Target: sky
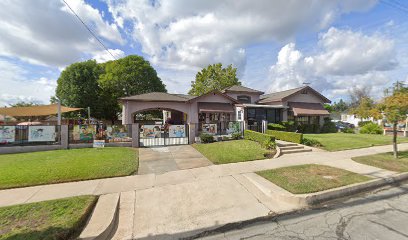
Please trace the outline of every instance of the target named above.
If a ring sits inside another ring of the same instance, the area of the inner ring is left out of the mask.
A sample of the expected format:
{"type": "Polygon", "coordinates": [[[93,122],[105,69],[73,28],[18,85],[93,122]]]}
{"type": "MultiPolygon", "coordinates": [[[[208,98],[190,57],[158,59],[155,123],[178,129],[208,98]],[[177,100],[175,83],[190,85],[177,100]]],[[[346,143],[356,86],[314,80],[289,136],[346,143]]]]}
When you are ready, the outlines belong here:
{"type": "Polygon", "coordinates": [[[400,0],[289,0],[207,0],[203,1],[177,0],[69,0],[62,1],[55,0],[1,0],[0,8],[0,106],[6,106],[21,101],[33,101],[45,105],[55,93],[58,77],[65,67],[75,62],[91,59],[101,62],[113,60],[112,53],[116,59],[134,54],[143,56],[154,67],[170,93],[187,93],[197,72],[208,65],[220,62],[225,66],[231,64],[238,69],[238,76],[243,85],[269,93],[298,87],[308,83],[333,101],[347,100],[350,90],[364,87],[369,88],[373,98],[380,99],[385,88],[389,87],[396,81],[408,82],[408,2],[400,0]],[[109,50],[109,52],[93,37],[67,6],[67,3],[109,50]]]}

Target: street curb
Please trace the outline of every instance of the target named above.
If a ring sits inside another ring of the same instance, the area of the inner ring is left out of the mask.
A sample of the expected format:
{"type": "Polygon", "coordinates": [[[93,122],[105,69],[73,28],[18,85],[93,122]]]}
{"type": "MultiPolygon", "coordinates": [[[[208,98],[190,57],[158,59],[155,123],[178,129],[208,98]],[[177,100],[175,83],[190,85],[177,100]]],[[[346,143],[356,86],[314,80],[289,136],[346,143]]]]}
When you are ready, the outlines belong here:
{"type": "Polygon", "coordinates": [[[214,229],[208,230],[188,237],[182,238],[186,240],[195,239],[206,237],[232,230],[239,229],[252,224],[265,221],[272,221],[276,218],[299,213],[307,209],[314,209],[324,202],[349,196],[363,193],[402,182],[403,181],[408,180],[408,172],[406,172],[392,176],[392,177],[371,180],[367,182],[354,184],[338,188],[310,194],[300,194],[296,195],[294,194],[288,195],[280,194],[276,197],[283,201],[299,204],[299,209],[286,212],[278,213],[259,217],[243,221],[229,223],[214,229]]]}
{"type": "Polygon", "coordinates": [[[391,177],[371,180],[367,182],[353,184],[334,189],[324,191],[316,193],[308,194],[303,194],[298,197],[303,199],[303,203],[307,206],[311,206],[319,204],[323,202],[356,194],[367,191],[372,190],[403,181],[408,179],[408,173],[401,173],[391,177]]]}
{"type": "Polygon", "coordinates": [[[280,157],[281,153],[281,150],[277,144],[276,145],[276,152],[274,156],[272,158],[274,159],[280,157]]]}

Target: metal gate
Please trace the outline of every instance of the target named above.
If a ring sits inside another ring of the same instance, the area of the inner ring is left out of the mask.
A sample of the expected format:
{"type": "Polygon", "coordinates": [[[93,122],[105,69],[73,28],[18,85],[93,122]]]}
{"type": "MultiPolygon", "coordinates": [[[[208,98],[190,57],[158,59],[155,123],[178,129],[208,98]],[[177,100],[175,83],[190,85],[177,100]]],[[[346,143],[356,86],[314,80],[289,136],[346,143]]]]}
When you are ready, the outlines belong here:
{"type": "Polygon", "coordinates": [[[189,144],[189,130],[187,124],[181,125],[153,125],[141,124],[139,131],[139,146],[142,147],[165,146],[176,145],[184,145],[189,144]]]}

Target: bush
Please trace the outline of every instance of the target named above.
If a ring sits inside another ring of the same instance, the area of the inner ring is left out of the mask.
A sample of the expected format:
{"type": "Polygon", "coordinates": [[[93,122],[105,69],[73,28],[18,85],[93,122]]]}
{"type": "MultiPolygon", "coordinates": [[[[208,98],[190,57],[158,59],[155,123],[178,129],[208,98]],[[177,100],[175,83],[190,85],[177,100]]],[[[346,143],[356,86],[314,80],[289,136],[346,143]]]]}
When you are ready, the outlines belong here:
{"type": "Polygon", "coordinates": [[[257,132],[249,130],[245,130],[244,133],[244,137],[245,139],[255,141],[262,145],[264,148],[271,149],[270,147],[274,147],[275,145],[275,137],[270,135],[257,132]]]}
{"type": "Polygon", "coordinates": [[[365,134],[381,134],[383,133],[383,129],[378,125],[372,122],[366,124],[360,129],[360,133],[365,134]]]}
{"type": "Polygon", "coordinates": [[[359,123],[358,121],[358,126],[361,127],[365,126],[365,125],[373,122],[370,121],[360,121],[359,123]]]}
{"type": "Polygon", "coordinates": [[[337,131],[337,130],[336,126],[334,122],[332,122],[330,118],[325,118],[324,121],[324,123],[321,130],[322,133],[336,133],[337,131]]]}
{"type": "Polygon", "coordinates": [[[269,130],[273,130],[284,131],[286,130],[286,127],[280,124],[276,123],[271,123],[267,125],[267,129],[269,130]]]}
{"type": "Polygon", "coordinates": [[[302,133],[287,132],[281,131],[271,130],[267,130],[266,133],[267,134],[274,136],[277,139],[290,142],[298,143],[302,143],[303,135],[302,133]]]}
{"type": "Polygon", "coordinates": [[[350,133],[354,134],[354,132],[355,134],[354,129],[350,128],[343,128],[341,131],[344,133],[350,133]]]}
{"type": "Polygon", "coordinates": [[[313,147],[321,147],[323,146],[318,140],[306,138],[303,138],[302,143],[302,144],[313,147]]]}
{"type": "Polygon", "coordinates": [[[237,133],[233,133],[231,136],[232,139],[236,140],[241,139],[242,135],[241,137],[241,133],[235,132],[237,133]]]}
{"type": "Polygon", "coordinates": [[[302,124],[302,125],[297,126],[298,132],[305,133],[319,133],[320,131],[320,126],[317,124],[302,124]]]}
{"type": "Polygon", "coordinates": [[[231,140],[231,138],[227,136],[222,136],[222,141],[226,141],[231,140]]]}
{"type": "Polygon", "coordinates": [[[295,132],[296,130],[295,122],[293,121],[284,121],[280,123],[282,124],[280,125],[283,125],[285,127],[286,131],[291,132],[295,132]]]}
{"type": "Polygon", "coordinates": [[[200,137],[201,143],[210,143],[214,142],[214,138],[213,135],[207,133],[203,133],[199,135],[201,136],[200,137]]]}

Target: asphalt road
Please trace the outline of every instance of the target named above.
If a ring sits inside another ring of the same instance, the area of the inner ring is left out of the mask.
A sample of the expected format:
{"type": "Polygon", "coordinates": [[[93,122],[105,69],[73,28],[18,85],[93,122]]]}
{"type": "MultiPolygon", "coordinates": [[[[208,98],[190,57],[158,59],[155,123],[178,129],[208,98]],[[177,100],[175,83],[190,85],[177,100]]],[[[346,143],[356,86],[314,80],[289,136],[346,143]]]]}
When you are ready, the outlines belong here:
{"type": "Polygon", "coordinates": [[[329,203],[318,208],[309,210],[299,213],[295,213],[266,220],[254,223],[244,223],[232,229],[219,230],[206,237],[202,238],[207,240],[212,239],[314,239],[334,239],[338,240],[349,239],[366,240],[370,239],[387,240],[391,240],[408,239],[408,183],[404,183],[403,185],[385,189],[344,200],[329,203]]]}

